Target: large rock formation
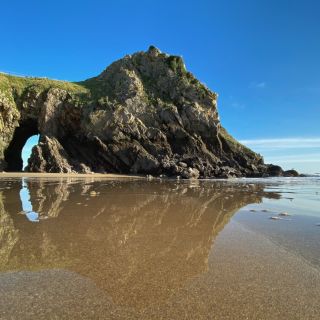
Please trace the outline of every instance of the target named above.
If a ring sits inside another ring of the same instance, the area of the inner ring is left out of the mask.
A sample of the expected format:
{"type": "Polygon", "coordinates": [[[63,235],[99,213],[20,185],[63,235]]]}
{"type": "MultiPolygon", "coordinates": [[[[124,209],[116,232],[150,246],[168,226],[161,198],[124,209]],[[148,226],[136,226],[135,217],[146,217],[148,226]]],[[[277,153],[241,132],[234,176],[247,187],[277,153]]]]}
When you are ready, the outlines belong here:
{"type": "Polygon", "coordinates": [[[220,124],[217,108],[217,94],[212,92],[187,71],[181,58],[161,53],[156,47],[150,47],[148,51],[135,53],[113,63],[98,76],[79,83],[72,83],[35,78],[19,78],[0,74],[0,166],[3,171],[22,171],[21,150],[25,142],[31,135],[40,133],[40,141],[33,149],[27,169],[34,172],[105,172],[134,173],[175,176],[186,178],[213,177],[284,175],[280,167],[265,165],[262,157],[234,140],[220,124]]]}

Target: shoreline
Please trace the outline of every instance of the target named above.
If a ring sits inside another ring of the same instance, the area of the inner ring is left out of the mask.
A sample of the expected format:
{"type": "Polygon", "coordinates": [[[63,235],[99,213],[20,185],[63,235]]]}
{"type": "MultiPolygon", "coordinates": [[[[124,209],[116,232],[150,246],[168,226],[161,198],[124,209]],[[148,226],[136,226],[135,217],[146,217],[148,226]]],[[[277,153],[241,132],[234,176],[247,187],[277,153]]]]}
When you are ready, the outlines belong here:
{"type": "Polygon", "coordinates": [[[316,177],[317,178],[320,176],[316,175],[301,175],[297,177],[273,176],[275,177],[243,177],[221,178],[215,177],[211,178],[185,179],[182,178],[178,179],[176,177],[160,176],[154,176],[146,174],[131,174],[109,173],[56,173],[34,172],[8,172],[2,171],[0,174],[0,178],[46,178],[93,178],[116,179],[114,180],[121,179],[144,180],[148,180],[150,179],[154,180],[159,179],[171,180],[200,181],[237,181],[249,180],[258,181],[262,179],[273,180],[278,178],[283,179],[312,178],[316,177]]]}
{"type": "Polygon", "coordinates": [[[22,177],[31,178],[95,178],[118,179],[146,179],[145,175],[116,174],[110,173],[94,173],[90,174],[78,173],[46,173],[26,172],[1,172],[0,174],[0,178],[24,178],[22,177]]]}

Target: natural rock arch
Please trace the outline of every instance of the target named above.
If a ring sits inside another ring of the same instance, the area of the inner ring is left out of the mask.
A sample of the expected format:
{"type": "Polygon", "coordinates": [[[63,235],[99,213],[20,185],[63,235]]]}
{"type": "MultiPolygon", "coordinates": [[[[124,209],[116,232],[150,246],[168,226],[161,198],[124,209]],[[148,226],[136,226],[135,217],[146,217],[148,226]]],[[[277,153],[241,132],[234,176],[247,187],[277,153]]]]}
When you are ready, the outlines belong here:
{"type": "Polygon", "coordinates": [[[18,172],[23,170],[22,150],[27,140],[32,136],[39,134],[38,126],[36,120],[32,119],[28,119],[20,122],[19,126],[15,130],[11,141],[4,153],[5,160],[7,164],[6,170],[10,172],[18,172]]]}

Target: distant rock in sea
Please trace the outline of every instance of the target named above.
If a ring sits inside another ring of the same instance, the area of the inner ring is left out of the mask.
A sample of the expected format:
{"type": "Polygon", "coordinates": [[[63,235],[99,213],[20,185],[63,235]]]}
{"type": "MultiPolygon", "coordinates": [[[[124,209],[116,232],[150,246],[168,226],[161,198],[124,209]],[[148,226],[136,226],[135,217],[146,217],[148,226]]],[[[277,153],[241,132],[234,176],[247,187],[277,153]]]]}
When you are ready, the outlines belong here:
{"type": "Polygon", "coordinates": [[[264,164],[262,156],[252,151],[232,138],[220,124],[217,107],[217,94],[211,91],[187,70],[181,57],[167,55],[151,45],[147,52],[140,52],[127,56],[113,63],[98,76],[78,83],[50,80],[46,78],[15,77],[0,73],[0,170],[13,171],[22,171],[21,151],[27,139],[32,135],[40,134],[40,141],[33,149],[26,170],[33,172],[107,172],[162,175],[186,178],[292,176],[299,175],[295,170],[284,171],[278,166],[264,164]]]}

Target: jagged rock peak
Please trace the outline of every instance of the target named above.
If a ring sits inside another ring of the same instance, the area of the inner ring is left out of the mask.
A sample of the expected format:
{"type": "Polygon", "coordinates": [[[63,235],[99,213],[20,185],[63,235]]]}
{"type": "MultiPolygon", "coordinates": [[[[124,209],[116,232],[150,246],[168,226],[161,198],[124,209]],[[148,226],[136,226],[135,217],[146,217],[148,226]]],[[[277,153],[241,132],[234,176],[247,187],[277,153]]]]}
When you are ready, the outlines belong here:
{"type": "Polygon", "coordinates": [[[150,46],[149,47],[147,53],[150,55],[155,57],[159,55],[160,53],[161,55],[161,51],[156,47],[152,45],[150,46]]]}

